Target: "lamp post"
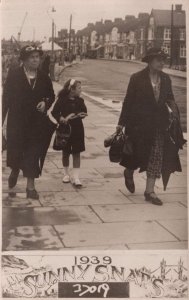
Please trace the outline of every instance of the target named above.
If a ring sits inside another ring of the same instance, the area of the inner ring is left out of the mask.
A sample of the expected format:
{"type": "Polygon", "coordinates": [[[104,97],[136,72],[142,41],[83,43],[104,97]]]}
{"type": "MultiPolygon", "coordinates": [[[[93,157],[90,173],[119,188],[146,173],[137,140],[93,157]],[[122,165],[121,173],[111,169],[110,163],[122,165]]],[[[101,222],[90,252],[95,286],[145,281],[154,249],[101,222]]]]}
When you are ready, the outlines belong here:
{"type": "Polygon", "coordinates": [[[69,62],[71,62],[71,35],[72,21],[72,13],[70,17],[70,22],[69,35],[69,62]]]}
{"type": "Polygon", "coordinates": [[[173,61],[173,56],[174,52],[173,47],[174,33],[173,14],[174,13],[173,9],[173,5],[172,4],[171,11],[171,40],[170,55],[170,68],[172,67],[173,61]]]}
{"type": "MultiPolygon", "coordinates": [[[[54,57],[54,30],[55,28],[54,19],[52,16],[52,57],[54,57]]],[[[52,13],[55,12],[57,11],[53,8],[55,7],[52,7],[52,13]]]]}
{"type": "MultiPolygon", "coordinates": [[[[55,81],[53,80],[55,80],[54,73],[55,66],[54,51],[54,30],[55,26],[54,22],[53,13],[52,15],[52,39],[51,43],[52,41],[51,54],[51,59],[50,72],[51,80],[55,81]]],[[[52,13],[57,11],[54,8],[53,6],[52,9],[52,13]]]]}

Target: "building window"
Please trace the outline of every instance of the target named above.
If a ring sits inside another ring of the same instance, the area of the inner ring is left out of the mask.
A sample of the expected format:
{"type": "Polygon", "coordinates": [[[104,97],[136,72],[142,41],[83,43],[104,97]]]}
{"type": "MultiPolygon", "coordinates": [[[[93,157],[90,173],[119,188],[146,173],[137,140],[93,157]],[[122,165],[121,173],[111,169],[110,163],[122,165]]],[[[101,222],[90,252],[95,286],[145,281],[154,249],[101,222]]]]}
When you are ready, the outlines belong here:
{"type": "Polygon", "coordinates": [[[118,39],[118,28],[116,27],[115,26],[112,30],[111,37],[111,41],[115,43],[117,43],[118,39]]]}
{"type": "Polygon", "coordinates": [[[144,49],[144,45],[142,43],[140,46],[140,54],[143,55],[144,49]]]}
{"type": "Polygon", "coordinates": [[[135,33],[132,31],[130,31],[129,39],[130,37],[129,42],[130,44],[134,44],[135,38],[135,33]]]}
{"type": "Polygon", "coordinates": [[[167,28],[165,28],[164,31],[164,40],[170,40],[171,38],[171,29],[167,28]]]}
{"type": "Polygon", "coordinates": [[[144,38],[144,29],[142,27],[140,30],[140,39],[143,40],[144,38]]]}
{"type": "Polygon", "coordinates": [[[185,29],[180,29],[180,40],[185,40],[185,33],[186,35],[185,29]]]}
{"type": "Polygon", "coordinates": [[[106,34],[105,37],[106,42],[110,41],[110,35],[108,34],[106,34]]]}
{"type": "Polygon", "coordinates": [[[152,17],[151,16],[149,24],[152,26],[153,24],[154,26],[154,18],[152,17]]]}
{"type": "Polygon", "coordinates": [[[153,28],[149,28],[148,33],[148,40],[153,40],[154,38],[154,32],[153,28]]]}
{"type": "Polygon", "coordinates": [[[180,48],[180,57],[182,58],[186,58],[186,45],[181,45],[180,48]]]}
{"type": "Polygon", "coordinates": [[[117,33],[117,42],[119,43],[121,40],[121,34],[119,33],[117,33]]]}
{"type": "Polygon", "coordinates": [[[170,43],[164,43],[162,48],[166,54],[167,53],[169,55],[171,55],[171,48],[170,43]]]}

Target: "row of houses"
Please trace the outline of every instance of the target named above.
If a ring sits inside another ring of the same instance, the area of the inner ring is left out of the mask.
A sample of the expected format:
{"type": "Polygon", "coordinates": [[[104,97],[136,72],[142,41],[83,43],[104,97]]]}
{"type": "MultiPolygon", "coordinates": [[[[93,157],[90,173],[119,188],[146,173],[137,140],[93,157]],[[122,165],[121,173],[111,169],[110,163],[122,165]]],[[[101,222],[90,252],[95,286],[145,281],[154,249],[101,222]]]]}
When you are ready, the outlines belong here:
{"type": "Polygon", "coordinates": [[[127,59],[140,60],[145,54],[148,48],[152,46],[162,47],[171,56],[171,46],[172,44],[172,63],[175,68],[185,69],[186,63],[186,17],[185,12],[182,8],[182,5],[175,5],[173,12],[169,10],[152,9],[151,13],[139,13],[137,17],[130,15],[126,15],[125,19],[115,18],[114,21],[110,20],[99,21],[94,24],[90,23],[83,29],[76,32],[72,30],[70,36],[66,29],[59,30],[57,40],[55,41],[67,51],[69,47],[72,54],[81,54],[87,57],[96,58],[127,59]],[[171,43],[171,34],[173,34],[173,42],[171,43]],[[172,17],[173,23],[171,21],[172,17]]]}

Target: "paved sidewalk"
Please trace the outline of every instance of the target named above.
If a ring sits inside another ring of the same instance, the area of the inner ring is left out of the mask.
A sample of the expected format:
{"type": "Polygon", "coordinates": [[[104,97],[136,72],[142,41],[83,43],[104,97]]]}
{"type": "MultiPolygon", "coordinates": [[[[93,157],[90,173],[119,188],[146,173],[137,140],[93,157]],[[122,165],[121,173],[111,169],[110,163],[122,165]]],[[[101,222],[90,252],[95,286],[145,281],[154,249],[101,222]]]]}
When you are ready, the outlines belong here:
{"type": "MultiPolygon", "coordinates": [[[[5,152],[3,157],[3,250],[55,250],[78,249],[187,249],[187,211],[186,148],[180,153],[183,170],[184,172],[172,175],[167,191],[163,193],[161,180],[157,182],[156,189],[164,203],[161,208],[145,202],[143,196],[145,185],[145,174],[135,173],[136,192],[134,195],[129,193],[124,186],[123,173],[123,168],[117,164],[109,163],[108,150],[104,148],[103,142],[106,137],[114,132],[118,117],[117,111],[85,96],[89,116],[84,120],[86,131],[86,151],[82,155],[82,161],[81,178],[83,182],[83,188],[78,190],[70,184],[62,184],[62,170],[61,153],[49,149],[43,171],[43,175],[37,182],[37,189],[40,194],[40,201],[28,201],[25,197],[25,180],[20,176],[17,188],[18,196],[14,200],[7,197],[7,179],[9,171],[5,166],[5,152]]],[[[54,86],[56,91],[61,88],[56,82],[54,86]]]]}

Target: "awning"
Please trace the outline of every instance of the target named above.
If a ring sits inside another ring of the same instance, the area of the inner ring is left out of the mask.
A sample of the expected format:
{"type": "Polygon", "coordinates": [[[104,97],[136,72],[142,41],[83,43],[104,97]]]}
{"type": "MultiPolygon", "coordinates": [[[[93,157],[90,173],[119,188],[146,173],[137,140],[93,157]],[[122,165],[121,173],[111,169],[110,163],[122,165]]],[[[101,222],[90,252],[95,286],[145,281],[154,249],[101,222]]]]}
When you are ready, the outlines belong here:
{"type": "Polygon", "coordinates": [[[104,47],[105,46],[100,45],[95,48],[91,50],[97,50],[104,47]]]}
{"type": "MultiPolygon", "coordinates": [[[[51,51],[52,49],[52,42],[43,42],[41,45],[42,50],[45,51],[51,51]]],[[[61,47],[54,42],[54,51],[60,51],[63,49],[61,47]]]]}

